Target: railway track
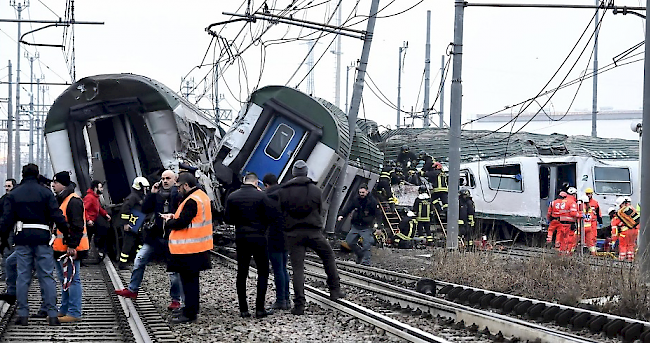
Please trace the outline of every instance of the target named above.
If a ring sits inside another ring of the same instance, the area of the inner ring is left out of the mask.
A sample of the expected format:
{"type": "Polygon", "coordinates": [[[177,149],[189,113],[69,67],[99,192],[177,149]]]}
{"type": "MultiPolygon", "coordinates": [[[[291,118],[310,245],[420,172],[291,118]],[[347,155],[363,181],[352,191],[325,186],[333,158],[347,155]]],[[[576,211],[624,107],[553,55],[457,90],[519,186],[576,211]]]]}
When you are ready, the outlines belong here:
{"type": "MultiPolygon", "coordinates": [[[[46,319],[34,318],[30,316],[35,314],[41,301],[40,296],[40,288],[37,281],[33,279],[29,291],[30,317],[28,326],[15,325],[15,307],[0,301],[0,306],[2,318],[0,322],[0,342],[118,342],[158,342],[163,343],[178,342],[167,324],[157,311],[144,292],[141,292],[136,300],[122,298],[114,294],[112,290],[123,288],[124,279],[130,277],[130,272],[126,271],[121,274],[116,270],[110,260],[105,259],[101,264],[82,267],[80,273],[83,286],[83,320],[76,323],[66,323],[59,326],[48,326],[46,319]]],[[[57,294],[60,294],[59,285],[57,281],[57,294]]]]}
{"type": "MultiPolygon", "coordinates": [[[[329,294],[316,288],[305,284],[305,295],[308,302],[312,302],[326,309],[331,309],[345,313],[398,337],[410,342],[449,342],[448,340],[403,323],[389,317],[383,314],[345,300],[329,300],[329,294]]],[[[233,259],[220,252],[212,250],[211,253],[220,260],[232,268],[236,268],[237,262],[233,259]]],[[[257,269],[249,268],[249,275],[255,277],[257,269]]],[[[233,249],[224,249],[223,252],[229,254],[234,253],[233,249]]]]}
{"type": "MultiPolygon", "coordinates": [[[[397,302],[402,306],[407,306],[431,313],[444,314],[424,302],[426,301],[450,307],[460,305],[462,310],[487,312],[482,314],[489,317],[490,312],[506,322],[510,319],[526,327],[525,322],[533,325],[530,329],[535,330],[540,326],[546,327],[543,332],[548,331],[564,336],[567,328],[579,335],[568,335],[580,341],[599,341],[601,337],[616,338],[631,342],[638,339],[644,342],[650,342],[650,323],[629,318],[527,298],[429,279],[425,279],[412,275],[377,268],[358,265],[351,262],[338,260],[337,265],[341,274],[350,282],[364,284],[368,287],[377,289],[384,293],[392,291],[403,293],[403,299],[397,302]],[[416,292],[402,286],[416,289],[416,292]],[[550,323],[554,327],[547,327],[550,323]]],[[[504,334],[508,332],[515,336],[519,333],[509,331],[507,325],[503,329],[499,328],[504,334]]],[[[461,315],[455,318],[460,318],[468,325],[472,324],[472,320],[468,320],[461,315]]],[[[317,262],[311,261],[311,265],[317,273],[319,266],[317,262]]],[[[490,330],[496,330],[497,326],[491,323],[490,330]]],[[[453,318],[453,313],[447,313],[448,318],[453,318]]],[[[548,342],[558,341],[554,339],[548,342]]]]}

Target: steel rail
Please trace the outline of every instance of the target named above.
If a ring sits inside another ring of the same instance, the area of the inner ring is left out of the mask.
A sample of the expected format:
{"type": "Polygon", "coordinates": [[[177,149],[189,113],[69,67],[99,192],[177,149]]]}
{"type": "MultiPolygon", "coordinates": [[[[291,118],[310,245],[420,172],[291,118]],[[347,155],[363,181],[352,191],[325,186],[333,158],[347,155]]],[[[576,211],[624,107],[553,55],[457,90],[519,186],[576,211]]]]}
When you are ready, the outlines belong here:
{"type": "MultiPolygon", "coordinates": [[[[544,342],[597,342],[588,339],[515,318],[458,304],[453,302],[437,298],[370,278],[345,271],[339,269],[339,274],[341,278],[341,283],[351,286],[360,288],[378,295],[382,298],[392,303],[397,303],[404,308],[418,309],[434,316],[438,315],[458,321],[463,321],[466,325],[475,324],[481,329],[486,328],[494,334],[500,331],[504,335],[532,341],[538,339],[544,342]]],[[[305,260],[306,275],[319,279],[325,280],[326,276],[321,273],[323,267],[316,262],[305,260]]]]}
{"type": "MultiPolygon", "coordinates": [[[[437,342],[441,343],[449,341],[403,323],[371,310],[342,299],[334,301],[329,299],[329,295],[326,293],[308,285],[305,285],[305,295],[308,300],[321,306],[327,309],[333,309],[351,315],[372,325],[382,329],[396,336],[411,342],[437,342]]],[[[230,265],[236,267],[237,263],[235,260],[216,251],[210,250],[212,254],[226,262],[230,265]]],[[[249,270],[249,275],[256,275],[256,269],[251,267],[249,270]]],[[[225,249],[231,251],[230,249],[225,249]]]]}

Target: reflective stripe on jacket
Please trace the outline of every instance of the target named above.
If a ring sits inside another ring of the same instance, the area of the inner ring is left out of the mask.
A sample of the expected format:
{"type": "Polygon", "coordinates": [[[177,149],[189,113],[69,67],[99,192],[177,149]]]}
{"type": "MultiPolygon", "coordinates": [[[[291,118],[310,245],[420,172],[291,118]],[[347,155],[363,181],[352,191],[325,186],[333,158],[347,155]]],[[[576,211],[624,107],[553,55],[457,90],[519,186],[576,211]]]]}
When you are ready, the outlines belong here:
{"type": "MultiPolygon", "coordinates": [[[[61,231],[57,229],[56,232],[56,238],[53,244],[53,250],[60,252],[67,252],[67,246],[63,242],[64,237],[61,231]]],[[[86,215],[84,207],[84,226],[83,235],[81,239],[79,244],[76,249],[78,251],[85,251],[89,250],[89,243],[85,221],[86,215]]],[[[76,193],[72,193],[67,196],[61,204],[60,208],[63,213],[63,215],[68,223],[67,212],[67,207],[71,198],[75,197],[81,199],[76,193]]]]}
{"type": "Polygon", "coordinates": [[[169,248],[171,254],[191,254],[203,252],[213,248],[213,237],[212,239],[213,230],[210,200],[206,193],[199,189],[189,195],[180,205],[174,215],[174,219],[178,219],[187,201],[192,198],[197,204],[197,213],[187,228],[178,230],[172,230],[169,237],[169,248]]]}

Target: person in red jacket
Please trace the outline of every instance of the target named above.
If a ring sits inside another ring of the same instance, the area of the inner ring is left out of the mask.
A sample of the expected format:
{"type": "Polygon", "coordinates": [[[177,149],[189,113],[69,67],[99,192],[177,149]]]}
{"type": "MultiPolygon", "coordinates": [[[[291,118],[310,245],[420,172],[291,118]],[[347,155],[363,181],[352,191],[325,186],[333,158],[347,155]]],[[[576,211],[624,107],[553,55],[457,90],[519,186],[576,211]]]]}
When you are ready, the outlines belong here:
{"type": "Polygon", "coordinates": [[[112,220],[110,216],[100,204],[99,197],[103,191],[103,183],[97,180],[93,180],[90,187],[87,191],[86,195],[83,200],[85,211],[85,216],[88,234],[90,238],[94,236],[95,245],[98,250],[100,261],[105,256],[105,239],[109,225],[108,226],[108,221],[112,220]]]}
{"type": "Polygon", "coordinates": [[[561,191],[558,198],[553,201],[549,206],[547,215],[547,219],[549,223],[546,243],[551,243],[553,239],[553,235],[556,231],[555,249],[559,249],[560,246],[559,231],[562,226],[561,222],[559,221],[560,213],[560,207],[563,200],[567,195],[567,192],[561,191]]]}
{"type": "Polygon", "coordinates": [[[584,208],[582,212],[584,229],[584,241],[585,245],[589,250],[591,255],[595,255],[597,250],[596,247],[596,241],[598,222],[598,208],[591,205],[589,198],[586,195],[582,197],[583,206],[584,208]]]}

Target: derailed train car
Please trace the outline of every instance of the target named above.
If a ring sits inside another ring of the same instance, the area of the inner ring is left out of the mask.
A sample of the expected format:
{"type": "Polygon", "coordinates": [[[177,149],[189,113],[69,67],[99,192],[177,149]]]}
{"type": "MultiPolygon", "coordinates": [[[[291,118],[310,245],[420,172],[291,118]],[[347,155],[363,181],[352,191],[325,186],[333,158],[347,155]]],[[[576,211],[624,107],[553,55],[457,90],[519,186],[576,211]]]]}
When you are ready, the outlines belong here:
{"type": "Polygon", "coordinates": [[[372,187],[377,180],[380,166],[383,156],[381,152],[365,133],[357,128],[354,133],[354,141],[350,150],[349,142],[350,132],[346,115],[338,108],[325,100],[309,96],[297,90],[282,86],[266,86],[252,93],[246,106],[242,109],[234,123],[224,136],[218,149],[215,166],[216,176],[220,183],[231,188],[236,188],[242,176],[249,172],[254,172],[261,177],[269,172],[278,176],[279,183],[291,178],[291,166],[295,160],[305,160],[309,168],[309,175],[323,191],[324,218],[329,211],[336,210],[331,208],[335,184],[340,177],[344,177],[343,187],[344,203],[360,184],[365,183],[372,187]],[[340,175],[349,150],[350,156],[346,175],[340,175]]]}
{"type": "MultiPolygon", "coordinates": [[[[557,195],[565,182],[577,188],[579,196],[588,188],[594,189],[594,198],[598,201],[607,223],[607,209],[615,204],[616,197],[620,195],[630,196],[634,204],[639,202],[638,185],[639,181],[638,141],[555,134],[549,135],[526,133],[518,133],[509,137],[509,133],[491,133],[487,131],[463,131],[461,138],[461,167],[460,184],[469,188],[474,200],[479,221],[485,231],[496,229],[502,238],[510,239],[520,232],[536,234],[546,230],[546,215],[549,204],[557,195]]],[[[443,163],[448,162],[448,129],[432,129],[406,128],[383,132],[380,146],[385,153],[387,160],[395,159],[402,145],[407,144],[416,152],[424,151],[443,163]]]]}

